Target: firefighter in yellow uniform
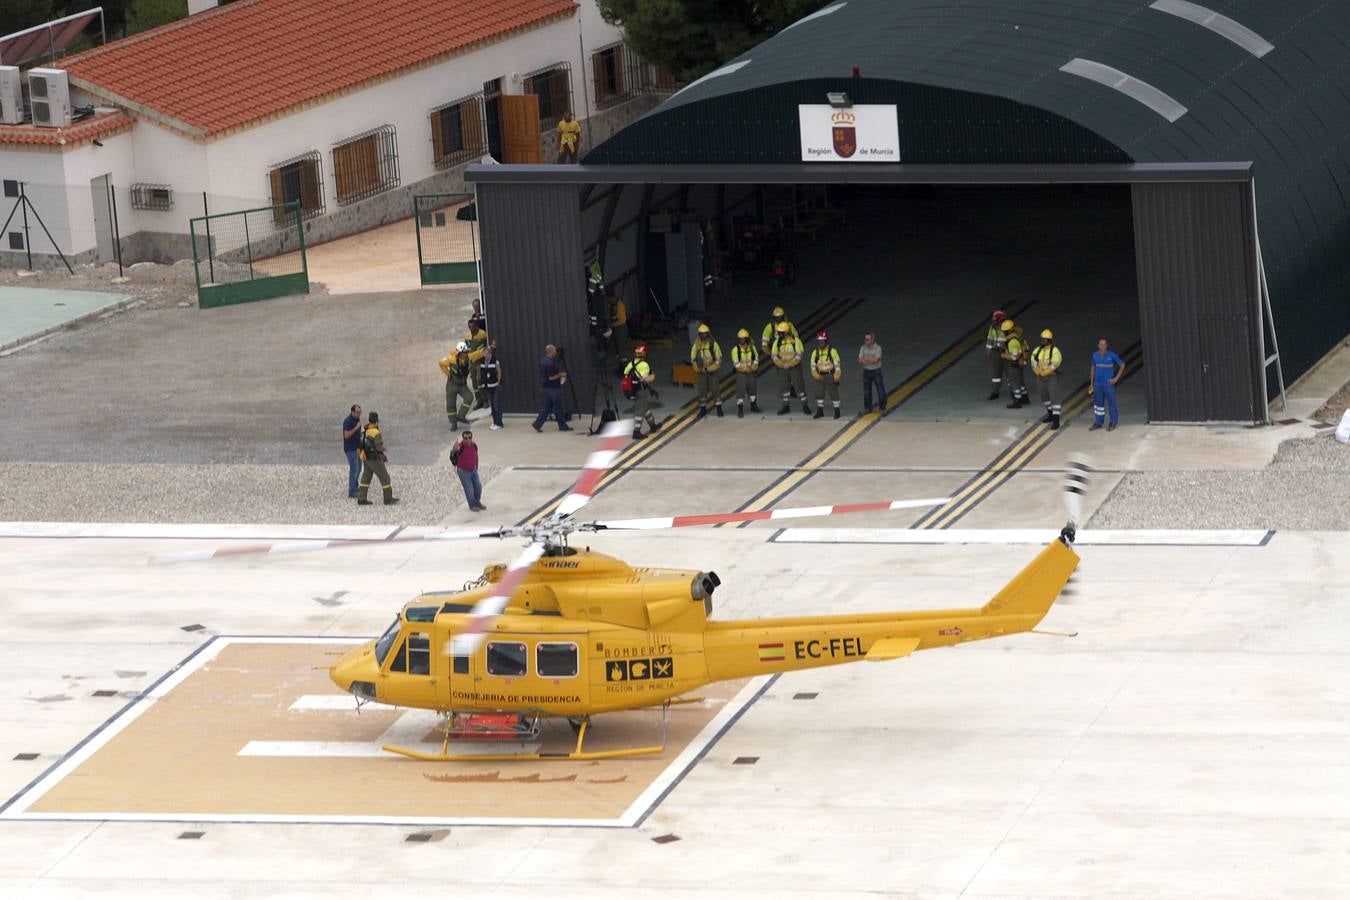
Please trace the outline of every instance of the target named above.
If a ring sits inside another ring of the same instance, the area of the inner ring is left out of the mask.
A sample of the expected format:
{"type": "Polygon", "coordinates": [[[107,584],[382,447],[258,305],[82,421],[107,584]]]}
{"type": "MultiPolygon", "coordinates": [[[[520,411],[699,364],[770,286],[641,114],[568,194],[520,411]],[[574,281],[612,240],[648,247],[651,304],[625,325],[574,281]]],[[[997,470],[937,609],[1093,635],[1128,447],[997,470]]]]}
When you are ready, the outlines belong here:
{"type": "Polygon", "coordinates": [[[1061,423],[1061,409],[1059,385],[1059,373],[1062,363],[1061,351],[1054,342],[1054,337],[1051,329],[1046,329],[1041,332],[1041,345],[1031,352],[1031,366],[1038,379],[1040,399],[1046,410],[1041,422],[1050,424],[1052,430],[1059,428],[1061,423]]]}
{"type": "Polygon", "coordinates": [[[473,408],[484,408],[486,404],[486,396],[482,388],[479,367],[484,355],[484,350],[489,342],[488,334],[480,319],[471,316],[467,323],[467,332],[464,342],[468,349],[470,369],[470,385],[473,396],[473,408]]]}
{"type": "Polygon", "coordinates": [[[379,423],[378,412],[371,412],[363,432],[358,453],[364,463],[358,486],[358,505],[372,505],[368,498],[368,493],[372,478],[378,477],[383,490],[383,498],[386,505],[397,504],[400,499],[393,497],[392,482],[386,467],[387,456],[379,423]]]}
{"type": "Polygon", "coordinates": [[[764,326],[761,337],[761,351],[766,354],[770,353],[770,345],[774,341],[779,325],[786,324],[793,338],[800,340],[800,336],[794,324],[787,320],[782,307],[775,307],[772,312],[771,321],[764,326]]]}
{"type": "Polygon", "coordinates": [[[995,400],[999,398],[1004,368],[1004,361],[1001,356],[1005,350],[1006,338],[1001,329],[1001,325],[1005,317],[1004,311],[995,309],[992,314],[992,320],[987,332],[985,345],[987,358],[990,366],[991,382],[991,390],[987,400],[995,400]]]}
{"type": "Polygon", "coordinates": [[[809,367],[811,374],[817,385],[817,408],[812,418],[824,418],[824,405],[827,398],[831,401],[833,409],[833,419],[839,419],[841,415],[839,386],[842,374],[838,351],[830,345],[827,333],[821,330],[817,336],[818,346],[811,351],[809,367]]]}
{"type": "Polygon", "coordinates": [[[649,433],[655,433],[659,427],[650,411],[651,399],[655,394],[654,385],[656,377],[647,360],[647,348],[645,344],[639,344],[633,349],[634,359],[625,365],[624,376],[631,377],[633,389],[631,397],[634,401],[634,422],[633,439],[638,440],[644,437],[641,427],[644,420],[647,422],[649,433]]]}
{"type": "Polygon", "coordinates": [[[782,401],[781,407],[777,414],[784,415],[789,412],[789,398],[794,391],[801,399],[803,412],[809,415],[811,411],[805,396],[805,390],[801,368],[803,352],[803,346],[800,340],[794,333],[790,323],[784,321],[777,323],[774,340],[770,349],[771,358],[778,372],[782,401]]]}
{"type": "Polygon", "coordinates": [[[466,342],[460,341],[452,354],[438,361],[438,366],[446,377],[446,412],[452,431],[457,431],[460,423],[468,424],[468,414],[473,407],[474,395],[470,385],[471,372],[477,367],[469,362],[469,349],[466,342]]]}
{"type": "Polygon", "coordinates": [[[722,352],[720,346],[713,337],[709,326],[705,322],[697,328],[697,336],[690,353],[690,361],[697,374],[697,395],[699,406],[697,417],[701,419],[715,406],[717,416],[721,418],[724,414],[719,391],[717,373],[722,361],[722,352]]]}
{"type": "Polygon", "coordinates": [[[565,111],[556,126],[559,139],[559,146],[557,158],[557,163],[576,163],[578,159],[578,141],[581,131],[579,123],[574,120],[570,111],[565,111]]]}
{"type": "Polygon", "coordinates": [[[608,300],[608,311],[611,334],[609,339],[610,351],[616,359],[627,359],[630,352],[630,341],[626,305],[622,299],[616,296],[611,296],[608,300]]]}
{"type": "Polygon", "coordinates": [[[751,411],[757,413],[762,411],[757,404],[757,374],[760,362],[760,351],[751,341],[750,332],[742,327],[737,334],[737,343],[732,347],[731,356],[734,369],[736,373],[736,401],[738,418],[743,418],[745,413],[745,401],[749,400],[751,411]]]}
{"type": "Polygon", "coordinates": [[[1016,409],[1029,404],[1029,395],[1025,386],[1023,368],[1026,362],[1026,347],[1022,337],[1022,329],[1016,325],[1012,319],[1005,318],[999,327],[1005,338],[1005,345],[1001,355],[1004,362],[1004,379],[1008,384],[1011,400],[1006,406],[1010,409],[1016,409]]]}

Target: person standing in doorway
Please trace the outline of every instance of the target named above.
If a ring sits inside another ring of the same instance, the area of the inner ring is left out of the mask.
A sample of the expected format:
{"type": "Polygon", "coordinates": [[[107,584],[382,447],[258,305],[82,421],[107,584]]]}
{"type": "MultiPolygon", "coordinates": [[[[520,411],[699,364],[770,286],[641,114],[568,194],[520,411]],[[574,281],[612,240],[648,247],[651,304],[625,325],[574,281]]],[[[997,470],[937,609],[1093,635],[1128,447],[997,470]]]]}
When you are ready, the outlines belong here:
{"type": "Polygon", "coordinates": [[[875,395],[875,404],[879,415],[886,415],[886,393],[882,371],[882,348],[876,341],[873,333],[869,332],[864,335],[864,341],[858,352],[858,362],[863,373],[864,413],[870,413],[873,408],[873,395],[875,395]]]}
{"type": "Polygon", "coordinates": [[[358,404],[353,404],[350,408],[350,413],[343,421],[342,425],[343,443],[343,448],[348,464],[348,498],[355,498],[357,494],[361,462],[359,451],[362,409],[358,404]]]}
{"type": "Polygon", "coordinates": [[[1001,327],[1006,315],[1001,309],[995,309],[992,314],[991,323],[987,332],[985,345],[987,358],[990,366],[991,384],[991,392],[986,399],[995,401],[999,398],[1003,380],[1004,364],[1003,354],[1006,348],[1006,336],[1001,327]]]}
{"type": "Polygon", "coordinates": [[[1005,340],[1004,348],[1001,355],[1004,365],[1004,379],[1008,384],[1010,399],[1007,408],[1016,409],[1029,404],[1029,395],[1025,387],[1023,368],[1026,362],[1026,346],[1021,336],[1022,331],[1013,320],[1005,318],[999,326],[1005,340]]]}
{"type": "Polygon", "coordinates": [[[467,333],[463,342],[468,348],[468,360],[470,364],[470,387],[473,398],[473,408],[479,409],[487,407],[487,399],[481,388],[479,363],[481,363],[485,349],[489,342],[487,331],[476,317],[472,316],[467,321],[467,333]]]}
{"type": "Polygon", "coordinates": [[[482,485],[479,473],[479,451],[471,430],[466,429],[459,440],[451,447],[450,457],[456,469],[456,473],[464,490],[469,509],[476,512],[483,511],[487,508],[481,503],[482,485]]]}
{"type": "Polygon", "coordinates": [[[748,398],[751,411],[757,413],[761,411],[757,404],[757,374],[760,363],[760,352],[751,341],[750,331],[743,328],[738,331],[737,342],[731,349],[731,357],[736,376],[737,418],[743,418],[745,413],[745,404],[748,398]]]}
{"type": "Polygon", "coordinates": [[[1038,382],[1040,400],[1047,411],[1040,422],[1049,424],[1052,430],[1059,428],[1061,423],[1061,408],[1059,388],[1059,373],[1062,363],[1062,354],[1054,342],[1053,332],[1049,329],[1044,329],[1041,333],[1041,345],[1031,352],[1031,365],[1038,382]]]}
{"type": "Polygon", "coordinates": [[[491,430],[500,430],[503,426],[498,390],[502,375],[502,366],[495,353],[495,341],[485,346],[483,357],[478,366],[479,378],[486,402],[490,410],[492,421],[491,430]]]}
{"type": "Polygon", "coordinates": [[[697,397],[699,406],[697,418],[701,419],[714,407],[719,418],[724,415],[717,374],[722,361],[722,352],[719,344],[713,337],[709,326],[704,322],[698,326],[696,338],[691,347],[690,361],[697,374],[697,397]]]}
{"type": "Polygon", "coordinates": [[[400,499],[393,496],[391,479],[388,473],[386,463],[388,458],[377,412],[372,411],[369,415],[368,422],[362,433],[361,457],[365,463],[360,480],[358,491],[358,505],[372,505],[368,498],[368,491],[373,477],[378,477],[382,486],[385,505],[397,504],[400,499]]]}
{"type": "Polygon", "coordinates": [[[806,398],[801,368],[804,350],[801,340],[793,333],[791,323],[781,320],[775,327],[775,336],[769,352],[773,363],[778,372],[782,403],[777,415],[785,415],[789,413],[789,397],[795,396],[801,399],[803,413],[810,415],[812,411],[806,398]]]}
{"type": "Polygon", "coordinates": [[[817,336],[818,346],[811,351],[809,366],[810,373],[817,384],[817,407],[813,418],[823,418],[826,399],[831,400],[834,420],[841,417],[840,402],[841,361],[837,349],[830,345],[827,333],[821,330],[817,336]]]}
{"type": "Polygon", "coordinates": [[[538,432],[542,431],[543,425],[552,414],[556,419],[559,431],[569,431],[573,430],[566,424],[562,395],[562,389],[566,382],[567,374],[560,367],[557,361],[558,351],[556,345],[548,344],[545,348],[544,355],[539,364],[542,399],[540,409],[531,426],[538,432]]]}
{"type": "Polygon", "coordinates": [[[581,131],[579,123],[574,120],[570,111],[564,111],[560,120],[557,125],[557,130],[559,138],[559,147],[557,159],[557,163],[576,163],[578,159],[578,144],[581,131]]]}
{"type": "Polygon", "coordinates": [[[1116,386],[1125,371],[1125,363],[1114,351],[1110,350],[1106,339],[1102,338],[1098,340],[1097,351],[1091,355],[1091,381],[1090,394],[1093,398],[1094,423],[1088,430],[1096,430],[1101,428],[1109,413],[1108,431],[1114,430],[1118,422],[1118,413],[1116,393],[1116,386]]]}

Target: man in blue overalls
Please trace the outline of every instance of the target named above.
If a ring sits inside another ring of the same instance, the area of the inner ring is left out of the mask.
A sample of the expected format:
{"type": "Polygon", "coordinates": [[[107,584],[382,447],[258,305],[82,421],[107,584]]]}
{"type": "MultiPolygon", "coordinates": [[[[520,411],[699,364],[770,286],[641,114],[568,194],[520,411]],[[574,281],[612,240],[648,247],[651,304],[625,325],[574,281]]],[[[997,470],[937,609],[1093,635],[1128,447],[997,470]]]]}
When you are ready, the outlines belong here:
{"type": "Polygon", "coordinates": [[[1113,351],[1109,350],[1107,340],[1103,338],[1098,341],[1098,349],[1091,357],[1091,385],[1090,392],[1093,397],[1094,422],[1089,430],[1101,429],[1109,407],[1109,418],[1108,431],[1115,430],[1118,420],[1118,411],[1116,397],[1116,385],[1125,371],[1125,362],[1113,351]]]}

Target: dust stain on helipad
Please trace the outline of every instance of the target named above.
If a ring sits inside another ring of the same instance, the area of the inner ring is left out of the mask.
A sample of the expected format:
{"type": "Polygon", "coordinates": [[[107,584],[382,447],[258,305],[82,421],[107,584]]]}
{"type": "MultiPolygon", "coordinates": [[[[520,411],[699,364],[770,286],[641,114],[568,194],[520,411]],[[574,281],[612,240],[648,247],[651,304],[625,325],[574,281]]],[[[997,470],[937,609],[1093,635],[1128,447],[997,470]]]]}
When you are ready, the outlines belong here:
{"type": "MultiPolygon", "coordinates": [[[[530,784],[553,783],[570,783],[579,781],[577,774],[546,778],[539,773],[503,778],[498,771],[489,773],[456,775],[445,775],[423,774],[427,780],[444,783],[485,783],[500,784],[511,783],[530,784]]],[[[600,784],[617,784],[626,782],[628,778],[627,774],[611,779],[580,779],[581,783],[600,784]]]]}

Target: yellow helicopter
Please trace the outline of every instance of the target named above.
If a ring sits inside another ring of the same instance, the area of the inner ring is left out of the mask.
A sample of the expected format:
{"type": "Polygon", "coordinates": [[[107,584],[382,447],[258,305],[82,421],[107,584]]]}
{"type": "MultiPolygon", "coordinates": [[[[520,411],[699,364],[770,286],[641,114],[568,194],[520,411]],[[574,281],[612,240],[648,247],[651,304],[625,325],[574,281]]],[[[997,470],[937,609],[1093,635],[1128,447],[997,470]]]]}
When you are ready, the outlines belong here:
{"type": "MultiPolygon", "coordinates": [[[[1070,520],[1060,533],[998,593],[979,608],[725,621],[712,619],[712,597],[721,580],[712,572],[632,567],[612,556],[568,546],[571,532],[657,529],[931,506],[945,502],[942,498],[675,517],[579,522],[572,518],[586,503],[632,431],[629,422],[608,425],[576,484],[551,516],[539,524],[393,539],[426,540],[526,537],[526,549],[509,565],[488,566],[478,581],[459,592],[426,593],[408,602],[382,636],[344,654],[329,670],[334,683],[358,701],[434,710],[444,716],[442,752],[428,753],[387,744],[384,750],[423,760],[599,759],[660,753],[662,745],[586,752],[584,744],[592,715],[686,702],[691,692],[712,682],[861,661],[895,660],[921,650],[1030,631],[1044,618],[1077,566],[1074,504],[1084,491],[1088,466],[1078,462],[1069,474],[1070,520]],[[450,752],[451,738],[481,736],[485,727],[499,729],[497,736],[535,736],[546,717],[565,717],[578,733],[571,753],[533,752],[461,755],[450,752]]],[[[171,555],[160,559],[174,561],[240,553],[309,550],[389,541],[298,542],[171,555]]]]}

